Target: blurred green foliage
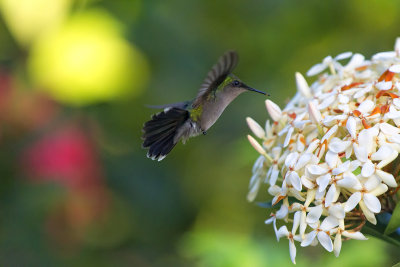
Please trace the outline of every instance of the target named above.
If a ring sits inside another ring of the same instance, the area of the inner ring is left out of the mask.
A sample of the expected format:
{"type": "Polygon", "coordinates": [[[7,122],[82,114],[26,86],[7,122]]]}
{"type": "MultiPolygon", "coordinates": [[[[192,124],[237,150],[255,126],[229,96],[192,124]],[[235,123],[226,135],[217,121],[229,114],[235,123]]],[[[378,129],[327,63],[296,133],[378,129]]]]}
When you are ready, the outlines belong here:
{"type": "MultiPolygon", "coordinates": [[[[141,146],[141,126],[155,110],[147,109],[144,104],[165,104],[193,98],[208,70],[225,50],[236,49],[241,57],[235,74],[251,86],[269,92],[273,101],[282,105],[295,93],[294,72],[303,72],[329,54],[334,55],[348,50],[369,56],[378,51],[391,50],[398,32],[400,2],[387,0],[283,1],[140,0],[0,0],[1,13],[0,30],[0,221],[0,266],[291,266],[287,241],[276,242],[272,228],[263,224],[269,212],[245,201],[252,164],[258,156],[246,140],[247,128],[245,119],[248,115],[262,123],[267,115],[262,96],[246,93],[230,105],[208,135],[190,140],[186,146],[179,144],[163,162],[154,162],[146,158],[141,146]]],[[[366,242],[356,241],[345,242],[339,259],[319,248],[298,248],[297,265],[383,266],[393,264],[400,260],[395,248],[372,238],[366,242]]],[[[265,191],[260,197],[261,202],[267,198],[265,191]]]]}

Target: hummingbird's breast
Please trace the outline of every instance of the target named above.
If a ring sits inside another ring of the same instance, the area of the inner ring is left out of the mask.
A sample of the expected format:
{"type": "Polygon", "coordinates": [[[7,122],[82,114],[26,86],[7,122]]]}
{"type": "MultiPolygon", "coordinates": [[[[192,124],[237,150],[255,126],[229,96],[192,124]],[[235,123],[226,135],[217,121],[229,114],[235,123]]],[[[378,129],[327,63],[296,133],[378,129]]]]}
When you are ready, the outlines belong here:
{"type": "Polygon", "coordinates": [[[203,103],[202,112],[199,123],[202,130],[207,131],[217,120],[221,115],[225,109],[242,91],[236,90],[238,91],[221,91],[217,92],[215,97],[211,98],[203,103]]]}

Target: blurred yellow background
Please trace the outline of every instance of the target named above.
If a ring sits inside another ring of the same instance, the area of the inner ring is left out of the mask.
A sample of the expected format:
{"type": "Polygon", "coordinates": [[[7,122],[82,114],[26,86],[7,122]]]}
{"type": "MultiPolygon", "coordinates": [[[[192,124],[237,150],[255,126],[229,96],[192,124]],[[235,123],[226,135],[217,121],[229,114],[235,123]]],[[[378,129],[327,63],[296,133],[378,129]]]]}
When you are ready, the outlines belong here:
{"type": "MultiPolygon", "coordinates": [[[[245,94],[234,101],[207,135],[192,139],[185,145],[179,144],[163,162],[154,162],[146,158],[146,151],[141,148],[141,127],[154,111],[145,107],[146,104],[158,105],[192,99],[209,69],[223,52],[229,49],[237,50],[241,59],[234,73],[252,87],[269,92],[272,100],[282,106],[295,92],[294,72],[303,73],[326,56],[346,51],[359,52],[368,58],[374,53],[393,49],[395,38],[399,36],[400,2],[385,0],[294,1],[184,0],[0,0],[0,266],[228,266],[291,266],[287,240],[277,242],[271,226],[263,224],[270,212],[246,201],[247,188],[252,166],[258,155],[246,140],[247,128],[245,118],[249,116],[263,123],[267,116],[263,98],[254,94],[245,94]]],[[[297,266],[389,266],[400,261],[397,249],[371,237],[369,241],[345,241],[340,257],[336,258],[321,248],[298,248],[297,266]]],[[[265,192],[259,195],[259,201],[268,199],[265,192]]]]}

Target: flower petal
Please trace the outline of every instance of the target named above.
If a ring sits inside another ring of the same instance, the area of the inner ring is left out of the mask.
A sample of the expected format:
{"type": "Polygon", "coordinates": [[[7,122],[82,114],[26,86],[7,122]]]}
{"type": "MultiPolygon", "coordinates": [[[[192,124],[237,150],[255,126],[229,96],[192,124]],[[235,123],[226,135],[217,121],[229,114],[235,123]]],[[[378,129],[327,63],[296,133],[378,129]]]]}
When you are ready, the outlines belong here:
{"type": "Polygon", "coordinates": [[[381,210],[381,205],[379,199],[375,196],[369,193],[364,193],[363,198],[365,204],[369,210],[375,213],[379,213],[381,210]]]}
{"type": "Polygon", "coordinates": [[[302,168],[311,160],[312,156],[312,154],[310,153],[305,153],[301,155],[296,164],[294,168],[296,171],[302,168]]]}
{"type": "Polygon", "coordinates": [[[393,85],[391,81],[383,81],[376,83],[375,87],[379,90],[390,90],[392,86],[393,85]]]}
{"type": "Polygon", "coordinates": [[[341,93],[338,97],[339,102],[343,104],[347,104],[350,100],[351,99],[347,96],[342,94],[341,93]]]}
{"type": "Polygon", "coordinates": [[[313,189],[315,186],[313,182],[308,179],[304,174],[301,178],[302,183],[305,187],[309,189],[313,189]]]}
{"type": "Polygon", "coordinates": [[[320,110],[324,109],[328,107],[334,103],[336,99],[336,96],[334,95],[332,95],[324,99],[322,103],[318,105],[318,109],[320,110]]]}
{"type": "Polygon", "coordinates": [[[257,159],[253,166],[252,171],[253,174],[257,172],[260,168],[262,168],[265,158],[264,156],[260,155],[257,159]]]}
{"type": "Polygon", "coordinates": [[[250,202],[254,201],[258,193],[260,187],[261,181],[255,174],[252,178],[253,181],[251,181],[250,186],[251,186],[247,195],[247,200],[250,202]],[[255,177],[257,178],[253,180],[253,177],[255,177]]]}
{"type": "Polygon", "coordinates": [[[338,128],[338,127],[339,126],[335,125],[329,129],[327,133],[326,131],[326,133],[321,140],[321,144],[322,143],[326,140],[328,140],[337,132],[338,128]]]}
{"type": "Polygon", "coordinates": [[[315,230],[305,235],[305,239],[301,242],[301,246],[303,247],[307,247],[307,246],[311,245],[311,244],[314,240],[317,234],[315,230]]]}
{"type": "Polygon", "coordinates": [[[299,226],[300,222],[301,215],[302,211],[298,211],[294,213],[293,224],[292,229],[292,233],[294,236],[299,226]]]}
{"type": "Polygon", "coordinates": [[[359,205],[365,217],[371,224],[376,225],[377,223],[377,221],[374,213],[367,208],[367,207],[363,200],[362,199],[359,203],[359,205]]]}
{"type": "Polygon", "coordinates": [[[339,223],[338,219],[333,216],[329,216],[325,218],[321,224],[320,229],[325,230],[323,231],[328,231],[334,228],[339,225],[339,223]]]}
{"type": "Polygon", "coordinates": [[[352,239],[361,240],[368,240],[368,238],[367,238],[360,232],[343,231],[342,234],[342,235],[352,239]]]}
{"type": "Polygon", "coordinates": [[[331,239],[327,233],[320,231],[317,235],[318,240],[320,243],[327,251],[332,252],[333,248],[333,244],[331,239]]]}
{"type": "Polygon", "coordinates": [[[335,184],[332,184],[329,189],[326,195],[325,202],[325,207],[329,207],[334,201],[336,201],[335,197],[336,195],[336,188],[335,184]]]}
{"type": "Polygon", "coordinates": [[[316,181],[319,186],[318,191],[320,192],[324,191],[331,180],[331,175],[328,173],[324,175],[317,178],[316,181]]]}
{"type": "Polygon", "coordinates": [[[363,165],[361,172],[361,175],[364,177],[370,177],[375,171],[375,166],[370,160],[366,160],[368,161],[363,165]]]}
{"type": "Polygon", "coordinates": [[[297,152],[293,152],[291,153],[286,157],[285,162],[285,166],[288,167],[293,167],[296,163],[299,157],[299,153],[297,152]]]}
{"type": "Polygon", "coordinates": [[[354,192],[345,203],[344,208],[345,212],[348,212],[354,209],[361,200],[362,196],[360,192],[354,192]]]}
{"type": "Polygon", "coordinates": [[[318,125],[320,124],[322,120],[322,116],[320,111],[316,108],[315,104],[311,101],[308,104],[308,108],[309,116],[311,120],[314,124],[318,125]]]}
{"type": "Polygon", "coordinates": [[[366,190],[369,191],[373,190],[381,184],[381,180],[378,176],[374,175],[370,177],[365,181],[363,181],[363,185],[366,190]]]}
{"type": "Polygon", "coordinates": [[[276,216],[277,219],[281,219],[285,218],[288,214],[288,207],[285,205],[281,205],[281,208],[277,211],[275,216],[276,216]]]}
{"type": "Polygon", "coordinates": [[[294,128],[292,127],[290,127],[286,136],[283,146],[286,147],[288,146],[291,139],[292,134],[294,130],[294,128]]]}
{"type": "Polygon", "coordinates": [[[324,168],[319,165],[309,165],[307,168],[309,173],[313,175],[320,175],[324,174],[328,172],[328,169],[324,168]]]}
{"type": "Polygon", "coordinates": [[[347,121],[346,126],[347,129],[353,139],[356,139],[356,125],[357,127],[356,119],[354,117],[350,116],[347,121]]]}
{"type": "Polygon", "coordinates": [[[389,135],[393,135],[398,134],[400,133],[400,129],[391,125],[387,123],[380,123],[379,126],[380,129],[384,134],[389,135]]]}
{"type": "Polygon", "coordinates": [[[372,152],[373,144],[374,146],[373,140],[376,135],[378,135],[378,132],[376,128],[374,126],[373,128],[361,130],[358,136],[358,144],[361,146],[366,148],[368,154],[372,152]]]}
{"type": "Polygon", "coordinates": [[[272,186],[276,184],[277,179],[279,175],[279,171],[276,166],[273,166],[272,169],[269,181],[269,184],[272,186]]]}
{"type": "Polygon", "coordinates": [[[333,151],[328,150],[325,156],[325,162],[328,164],[330,168],[333,168],[337,166],[338,162],[340,162],[340,158],[338,157],[337,153],[331,152],[333,151]]]}
{"type": "Polygon", "coordinates": [[[291,261],[292,259],[293,264],[296,264],[295,258],[296,256],[296,248],[293,240],[289,240],[289,250],[291,261]]]}
{"type": "Polygon", "coordinates": [[[324,64],[319,63],[315,65],[310,68],[307,72],[307,76],[313,76],[320,73],[321,72],[323,71],[328,67],[324,64]]]}
{"type": "Polygon", "coordinates": [[[398,155],[398,152],[391,147],[392,149],[392,153],[387,155],[382,161],[377,164],[377,168],[381,169],[382,168],[384,167],[396,159],[398,155]]]}
{"type": "Polygon", "coordinates": [[[388,141],[393,142],[399,144],[400,144],[400,134],[395,134],[397,135],[393,135],[388,137],[388,141]]]}
{"type": "Polygon", "coordinates": [[[335,57],[335,60],[339,61],[340,60],[346,59],[352,56],[353,53],[348,51],[349,52],[345,52],[341,53],[335,57]]]}
{"type": "Polygon", "coordinates": [[[291,171],[288,177],[289,180],[291,185],[292,185],[294,189],[300,192],[302,189],[302,185],[301,180],[299,176],[296,171],[291,171]]]}
{"type": "Polygon", "coordinates": [[[380,184],[380,185],[376,187],[376,188],[369,192],[371,194],[375,196],[378,196],[383,194],[388,190],[388,186],[385,184],[380,184]]]}
{"type": "Polygon", "coordinates": [[[334,253],[337,258],[339,256],[342,244],[342,239],[340,234],[336,234],[334,241],[333,248],[334,253]]]}
{"type": "Polygon", "coordinates": [[[386,158],[394,152],[393,148],[388,145],[384,145],[380,147],[379,150],[371,155],[371,160],[378,161],[386,159],[386,158]]]}
{"type": "Polygon", "coordinates": [[[289,232],[285,224],[284,226],[281,226],[278,230],[277,235],[278,241],[281,238],[289,235],[289,232]]]}
{"type": "Polygon", "coordinates": [[[282,148],[280,147],[273,147],[271,153],[272,151],[272,156],[274,160],[278,160],[281,154],[282,148]]]}
{"type": "Polygon", "coordinates": [[[354,144],[353,146],[354,150],[354,153],[357,159],[362,162],[366,162],[368,159],[368,153],[367,148],[366,146],[354,144]]]}
{"type": "Polygon", "coordinates": [[[342,141],[341,139],[334,137],[331,141],[328,146],[329,150],[335,153],[340,153],[346,150],[346,148],[350,146],[351,145],[351,141],[342,141]]]}
{"type": "Polygon", "coordinates": [[[307,214],[306,221],[309,224],[313,224],[318,222],[323,210],[322,205],[320,205],[313,207],[309,208],[309,213],[307,214]]]}
{"type": "Polygon", "coordinates": [[[376,54],[372,56],[372,60],[375,61],[381,61],[390,59],[396,57],[396,52],[392,51],[385,51],[387,52],[382,52],[376,53],[376,54]]]}
{"type": "Polygon", "coordinates": [[[395,64],[397,65],[392,65],[389,69],[390,72],[396,73],[400,73],[400,64],[395,64]]]}
{"type": "Polygon", "coordinates": [[[272,216],[266,220],[265,221],[264,223],[267,224],[269,224],[273,223],[274,220],[276,220],[275,216],[272,216]]]}
{"type": "Polygon", "coordinates": [[[384,183],[391,187],[397,187],[397,184],[395,180],[393,175],[387,172],[385,172],[381,170],[376,170],[376,174],[381,178],[384,183]]]}
{"type": "Polygon", "coordinates": [[[355,54],[354,54],[349,62],[345,67],[346,70],[351,70],[360,66],[365,63],[364,62],[365,57],[362,55],[358,53],[357,53],[355,54]]]}
{"type": "Polygon", "coordinates": [[[345,213],[344,209],[341,204],[334,204],[330,206],[329,210],[329,214],[333,216],[338,219],[344,219],[345,217],[345,213]]]}
{"type": "Polygon", "coordinates": [[[349,189],[361,190],[362,188],[361,184],[354,174],[350,172],[347,172],[343,174],[343,179],[337,181],[337,186],[338,184],[341,188],[342,187],[349,189]]]}
{"type": "Polygon", "coordinates": [[[349,169],[351,163],[349,159],[348,161],[346,161],[342,164],[341,164],[336,168],[332,170],[332,175],[337,175],[342,173],[349,169]]]}
{"type": "Polygon", "coordinates": [[[375,108],[375,103],[373,101],[369,100],[364,100],[366,101],[363,101],[357,109],[359,111],[363,114],[365,114],[371,111],[375,108]]]}

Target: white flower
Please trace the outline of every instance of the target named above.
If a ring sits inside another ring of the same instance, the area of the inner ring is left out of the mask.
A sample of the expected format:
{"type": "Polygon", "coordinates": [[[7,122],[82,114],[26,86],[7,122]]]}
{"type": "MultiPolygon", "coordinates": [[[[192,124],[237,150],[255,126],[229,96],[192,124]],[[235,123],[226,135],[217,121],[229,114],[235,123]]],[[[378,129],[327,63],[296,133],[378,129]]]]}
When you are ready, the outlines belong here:
{"type": "Polygon", "coordinates": [[[300,219],[300,212],[296,212],[294,215],[292,231],[288,231],[287,227],[285,225],[278,229],[277,236],[278,240],[283,237],[287,237],[289,241],[289,247],[290,257],[293,263],[295,264],[296,251],[296,247],[294,243],[294,240],[301,240],[297,235],[296,237],[296,232],[299,225],[300,219]]]}
{"type": "Polygon", "coordinates": [[[311,245],[313,241],[317,238],[319,242],[327,251],[331,252],[333,249],[333,245],[332,241],[330,237],[330,231],[339,224],[338,220],[334,217],[330,216],[327,216],[319,226],[319,221],[317,225],[310,226],[314,229],[314,230],[307,234],[305,238],[301,243],[301,246],[304,247],[311,245]]]}
{"type": "Polygon", "coordinates": [[[266,107],[274,123],[267,121],[265,129],[248,117],[247,123],[255,136],[262,140],[261,144],[249,136],[250,143],[261,155],[254,166],[253,173],[250,183],[248,200],[254,199],[262,182],[267,183],[267,191],[272,197],[272,208],[276,210],[266,222],[273,224],[278,239],[284,236],[288,238],[291,258],[295,263],[296,248],[295,241],[300,242],[302,246],[321,244],[325,249],[339,256],[343,238],[365,240],[365,236],[361,232],[366,219],[373,224],[377,223],[375,214],[392,209],[386,193],[389,187],[397,188],[400,180],[397,161],[400,151],[400,37],[396,42],[394,51],[378,53],[367,61],[362,54],[343,53],[334,58],[328,56],[320,63],[314,66],[307,72],[308,76],[320,74],[315,82],[310,86],[300,73],[295,73],[297,92],[283,110],[270,100],[266,100],[266,107]],[[345,66],[338,61],[352,57],[345,66]],[[288,223],[293,223],[292,231],[288,230],[288,223]],[[278,230],[277,223],[284,223],[278,230]],[[331,72],[324,72],[328,67],[331,72]]]}
{"type": "Polygon", "coordinates": [[[320,73],[329,67],[330,68],[332,73],[335,73],[334,69],[338,69],[342,67],[341,66],[337,61],[345,59],[351,57],[352,53],[350,52],[346,52],[338,55],[334,58],[330,56],[325,57],[322,62],[315,65],[307,71],[307,76],[313,76],[320,73]]]}
{"type": "Polygon", "coordinates": [[[376,219],[373,213],[379,213],[381,210],[381,204],[377,196],[381,195],[387,191],[388,189],[387,185],[381,183],[379,177],[374,175],[368,179],[363,182],[362,188],[358,190],[354,188],[352,191],[355,191],[349,198],[345,204],[345,212],[348,212],[354,209],[357,204],[359,204],[365,216],[372,224],[376,224],[376,219]]]}

